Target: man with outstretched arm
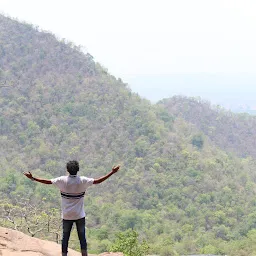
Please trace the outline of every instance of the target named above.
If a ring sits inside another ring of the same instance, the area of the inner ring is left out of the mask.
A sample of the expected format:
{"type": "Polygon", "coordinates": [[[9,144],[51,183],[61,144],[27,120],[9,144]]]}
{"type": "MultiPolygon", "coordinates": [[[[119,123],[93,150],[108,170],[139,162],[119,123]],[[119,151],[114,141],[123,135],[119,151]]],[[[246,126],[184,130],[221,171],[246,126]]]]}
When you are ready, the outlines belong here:
{"type": "Polygon", "coordinates": [[[108,174],[97,179],[89,178],[82,176],[78,176],[77,173],[79,170],[79,163],[76,161],[69,161],[66,166],[69,174],[68,176],[62,176],[54,179],[48,180],[34,177],[30,172],[24,172],[25,176],[30,179],[44,184],[52,184],[56,185],[59,189],[61,194],[62,200],[62,218],[63,226],[62,249],[62,256],[66,256],[68,252],[68,244],[71,230],[74,222],[76,223],[76,226],[81,248],[82,256],[87,256],[87,245],[85,233],[85,221],[84,200],[84,196],[87,188],[94,184],[99,184],[106,180],[112,175],[118,171],[120,167],[119,165],[112,168],[112,170],[108,174]]]}

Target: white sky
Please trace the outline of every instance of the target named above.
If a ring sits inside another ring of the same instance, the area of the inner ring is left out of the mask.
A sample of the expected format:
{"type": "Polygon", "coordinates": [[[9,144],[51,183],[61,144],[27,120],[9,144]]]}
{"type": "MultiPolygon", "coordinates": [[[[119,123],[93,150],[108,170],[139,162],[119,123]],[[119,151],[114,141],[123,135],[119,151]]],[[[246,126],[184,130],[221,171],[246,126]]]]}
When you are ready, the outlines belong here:
{"type": "Polygon", "coordinates": [[[256,0],[250,0],[72,0],[0,0],[0,11],[13,17],[30,22],[45,30],[49,30],[61,38],[65,38],[85,47],[94,57],[100,63],[108,69],[110,73],[126,81],[139,75],[154,75],[184,73],[221,73],[230,74],[245,73],[256,74],[256,0]]]}

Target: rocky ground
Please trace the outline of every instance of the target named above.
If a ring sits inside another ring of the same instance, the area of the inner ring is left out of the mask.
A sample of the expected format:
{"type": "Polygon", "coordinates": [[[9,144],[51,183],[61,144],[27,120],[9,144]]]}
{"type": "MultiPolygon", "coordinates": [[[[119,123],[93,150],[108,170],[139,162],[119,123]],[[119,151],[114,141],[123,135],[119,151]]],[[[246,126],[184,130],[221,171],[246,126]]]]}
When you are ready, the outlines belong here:
{"type": "MultiPolygon", "coordinates": [[[[17,231],[5,228],[0,227],[0,256],[61,256],[61,246],[53,242],[37,239],[39,238],[33,238],[29,236],[17,231]]],[[[123,256],[123,253],[102,253],[101,256],[123,256]]],[[[69,249],[69,256],[80,256],[80,253],[73,250],[69,249]]],[[[92,254],[88,256],[93,256],[92,254]]]]}

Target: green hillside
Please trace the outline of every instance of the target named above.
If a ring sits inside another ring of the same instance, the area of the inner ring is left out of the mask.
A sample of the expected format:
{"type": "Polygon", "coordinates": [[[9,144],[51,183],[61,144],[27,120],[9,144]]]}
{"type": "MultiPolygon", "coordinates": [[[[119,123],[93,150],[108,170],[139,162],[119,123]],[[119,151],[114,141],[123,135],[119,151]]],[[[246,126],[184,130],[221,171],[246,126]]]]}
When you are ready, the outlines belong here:
{"type": "Polygon", "coordinates": [[[188,122],[194,125],[214,142],[217,146],[226,151],[232,152],[241,157],[247,157],[249,156],[256,157],[256,132],[255,128],[256,124],[256,117],[245,113],[241,114],[236,114],[226,110],[218,106],[213,106],[208,102],[200,99],[183,97],[181,96],[174,96],[176,97],[162,100],[158,104],[164,107],[172,116],[184,118],[188,122]]]}
{"type": "MultiPolygon", "coordinates": [[[[2,146],[0,150],[1,182],[0,189],[2,194],[1,207],[1,224],[27,232],[38,237],[55,240],[60,221],[59,214],[60,200],[58,192],[55,188],[34,183],[24,178],[22,172],[28,170],[39,176],[49,178],[65,174],[65,163],[71,159],[77,159],[80,163],[82,175],[98,177],[110,170],[113,164],[121,163],[122,167],[120,172],[101,185],[95,186],[89,190],[85,200],[86,204],[89,250],[95,253],[107,251],[114,242],[116,233],[134,229],[139,233],[139,239],[145,239],[150,246],[149,254],[171,255],[195,253],[225,253],[231,255],[248,255],[254,251],[256,222],[254,217],[256,213],[255,159],[251,157],[241,159],[228,151],[221,150],[201,129],[179,117],[174,113],[168,113],[164,106],[154,105],[131,92],[128,86],[108,73],[101,65],[95,62],[90,54],[85,54],[76,46],[64,40],[58,40],[51,33],[40,31],[35,27],[0,16],[0,141],[2,146]]],[[[78,249],[77,239],[73,238],[71,246],[78,249]]]]}

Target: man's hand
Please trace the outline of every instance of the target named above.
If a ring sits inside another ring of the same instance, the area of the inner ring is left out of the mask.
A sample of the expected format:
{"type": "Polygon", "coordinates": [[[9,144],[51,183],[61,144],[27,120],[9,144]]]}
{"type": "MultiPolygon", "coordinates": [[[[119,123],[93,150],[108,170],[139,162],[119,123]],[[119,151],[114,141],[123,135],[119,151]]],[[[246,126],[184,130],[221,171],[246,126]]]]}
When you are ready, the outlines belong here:
{"type": "Polygon", "coordinates": [[[32,180],[33,180],[33,176],[32,176],[31,172],[23,172],[24,175],[28,178],[32,180]]]}
{"type": "Polygon", "coordinates": [[[118,166],[114,166],[112,169],[112,172],[115,173],[119,170],[120,166],[121,165],[116,165],[118,166]]]}

